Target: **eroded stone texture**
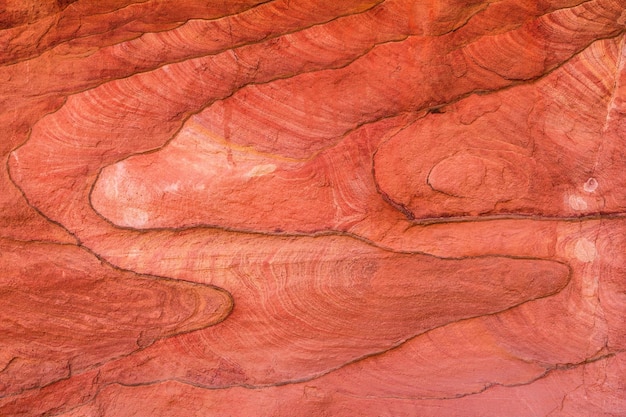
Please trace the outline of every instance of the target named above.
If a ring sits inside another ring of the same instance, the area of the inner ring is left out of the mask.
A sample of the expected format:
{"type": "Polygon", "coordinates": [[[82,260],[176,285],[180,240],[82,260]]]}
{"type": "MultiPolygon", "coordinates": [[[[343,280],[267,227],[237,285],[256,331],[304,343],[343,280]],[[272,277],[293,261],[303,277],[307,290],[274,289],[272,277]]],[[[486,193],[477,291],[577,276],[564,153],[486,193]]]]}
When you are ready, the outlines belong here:
{"type": "Polygon", "coordinates": [[[120,271],[103,264],[84,250],[68,244],[25,243],[4,240],[0,245],[0,262],[4,272],[1,284],[4,320],[2,324],[3,344],[0,387],[5,394],[13,395],[26,389],[40,387],[149,346],[159,339],[194,331],[213,325],[223,320],[232,310],[232,302],[227,292],[212,287],[155,277],[141,276],[130,272],[120,271]]]}
{"type": "Polygon", "coordinates": [[[9,1],[0,15],[0,123],[3,127],[0,209],[0,416],[200,416],[215,415],[416,416],[615,416],[625,414],[626,272],[624,79],[626,4],[622,0],[470,1],[349,0],[201,1],[9,1]]]}

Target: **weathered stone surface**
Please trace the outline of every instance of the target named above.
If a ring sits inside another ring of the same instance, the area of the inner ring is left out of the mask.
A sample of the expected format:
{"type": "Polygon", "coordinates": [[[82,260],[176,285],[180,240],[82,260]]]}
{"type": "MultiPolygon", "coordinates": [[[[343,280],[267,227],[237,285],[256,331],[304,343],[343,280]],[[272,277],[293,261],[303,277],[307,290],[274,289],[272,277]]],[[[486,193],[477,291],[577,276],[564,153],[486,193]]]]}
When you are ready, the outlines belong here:
{"type": "Polygon", "coordinates": [[[227,292],[209,286],[145,276],[116,270],[103,264],[84,250],[68,244],[24,243],[4,240],[0,245],[0,261],[4,273],[0,285],[3,319],[2,325],[3,343],[0,386],[4,395],[13,395],[26,389],[39,387],[129,354],[153,344],[157,340],[178,334],[196,331],[220,322],[230,313],[232,302],[227,292]]]}
{"type": "Polygon", "coordinates": [[[625,34],[626,4],[622,0],[480,1],[347,0],[203,1],[8,1],[0,15],[0,110],[2,169],[0,173],[0,406],[1,416],[294,416],[616,416],[626,414],[626,254],[625,34]]]}

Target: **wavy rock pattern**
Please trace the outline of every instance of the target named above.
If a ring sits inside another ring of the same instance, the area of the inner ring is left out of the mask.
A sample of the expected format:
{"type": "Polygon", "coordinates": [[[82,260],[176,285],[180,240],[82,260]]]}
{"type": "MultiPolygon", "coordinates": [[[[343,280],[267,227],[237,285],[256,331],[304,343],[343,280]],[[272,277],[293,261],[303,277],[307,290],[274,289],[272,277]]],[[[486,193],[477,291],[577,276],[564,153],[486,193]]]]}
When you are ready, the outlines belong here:
{"type": "Polygon", "coordinates": [[[315,415],[342,416],[613,416],[626,414],[626,324],[626,229],[624,113],[626,5],[623,0],[465,1],[354,0],[188,1],[129,0],[9,2],[0,16],[0,122],[5,133],[0,148],[6,167],[0,173],[0,295],[0,416],[315,415]]]}
{"type": "Polygon", "coordinates": [[[149,346],[156,340],[202,329],[220,322],[230,313],[232,302],[227,292],[206,286],[179,281],[167,280],[119,271],[101,264],[97,259],[73,245],[59,245],[39,243],[19,243],[10,241],[1,243],[0,261],[5,275],[2,280],[3,308],[2,333],[6,338],[3,344],[1,385],[3,395],[13,395],[25,389],[39,387],[149,346]]]}

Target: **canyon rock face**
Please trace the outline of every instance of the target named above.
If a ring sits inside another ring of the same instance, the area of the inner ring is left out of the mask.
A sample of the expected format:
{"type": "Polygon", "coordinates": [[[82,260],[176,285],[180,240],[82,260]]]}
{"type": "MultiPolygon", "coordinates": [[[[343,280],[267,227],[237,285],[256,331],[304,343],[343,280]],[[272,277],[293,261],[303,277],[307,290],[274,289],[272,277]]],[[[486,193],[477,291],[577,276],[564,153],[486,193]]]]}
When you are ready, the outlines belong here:
{"type": "Polygon", "coordinates": [[[0,416],[33,416],[434,416],[625,416],[626,407],[626,0],[459,1],[367,0],[179,1],[137,0],[7,1],[0,12],[0,150],[3,160],[0,181],[0,416]]]}

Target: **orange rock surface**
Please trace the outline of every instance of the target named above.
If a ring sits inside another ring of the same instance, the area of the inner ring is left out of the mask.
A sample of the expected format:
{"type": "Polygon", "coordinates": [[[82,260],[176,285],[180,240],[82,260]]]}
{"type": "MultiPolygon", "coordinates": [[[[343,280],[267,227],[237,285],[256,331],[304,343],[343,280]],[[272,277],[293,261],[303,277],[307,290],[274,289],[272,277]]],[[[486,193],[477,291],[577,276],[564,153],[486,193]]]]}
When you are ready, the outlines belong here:
{"type": "Polygon", "coordinates": [[[626,1],[622,0],[347,0],[199,1],[123,0],[29,1],[7,0],[0,12],[0,149],[4,162],[0,177],[0,416],[242,416],[512,416],[626,416],[626,193],[626,1]]]}

